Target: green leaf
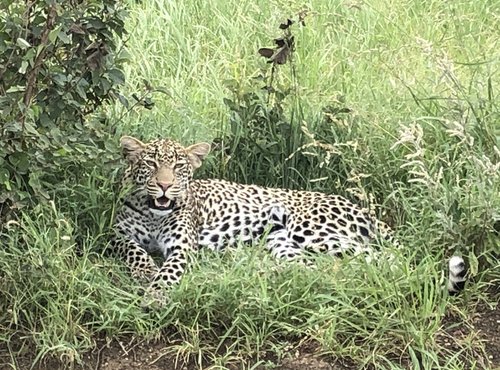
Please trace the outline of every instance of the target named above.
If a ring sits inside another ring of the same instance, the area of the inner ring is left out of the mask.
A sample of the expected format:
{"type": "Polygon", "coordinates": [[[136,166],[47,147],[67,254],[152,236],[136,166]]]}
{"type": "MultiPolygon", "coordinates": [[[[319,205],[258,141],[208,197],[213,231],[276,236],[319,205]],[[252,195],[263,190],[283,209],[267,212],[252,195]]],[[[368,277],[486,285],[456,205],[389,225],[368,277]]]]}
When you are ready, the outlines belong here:
{"type": "Polygon", "coordinates": [[[129,103],[127,98],[121,94],[117,93],[118,100],[119,100],[121,104],[127,108],[129,107],[129,103]]]}
{"type": "Polygon", "coordinates": [[[18,85],[16,86],[11,86],[6,92],[6,93],[23,92],[25,90],[25,86],[18,85]]]}
{"type": "Polygon", "coordinates": [[[21,66],[18,71],[21,74],[25,74],[26,72],[26,70],[29,64],[26,60],[22,61],[21,66]]]}
{"type": "Polygon", "coordinates": [[[114,68],[116,69],[111,69],[108,73],[109,76],[111,80],[114,84],[119,85],[123,84],[125,82],[125,78],[124,74],[121,70],[114,68]]]}
{"type": "Polygon", "coordinates": [[[79,80],[76,86],[75,85],[75,89],[77,93],[82,99],[86,100],[87,98],[86,92],[89,86],[89,83],[84,79],[79,79],[79,80]]]}
{"type": "Polygon", "coordinates": [[[30,46],[29,42],[22,38],[17,38],[16,43],[21,49],[25,50],[31,47],[31,44],[30,46]]]}
{"type": "Polygon", "coordinates": [[[30,165],[28,154],[24,152],[16,152],[9,156],[9,162],[14,166],[16,170],[19,174],[23,174],[27,173],[30,165]]]}
{"type": "Polygon", "coordinates": [[[94,28],[97,29],[104,29],[106,26],[104,22],[97,18],[93,18],[89,20],[89,25],[94,28]]]}
{"type": "Polygon", "coordinates": [[[50,43],[54,44],[60,32],[62,25],[59,25],[59,26],[55,28],[51,31],[49,33],[48,38],[50,42],[50,43]]]}
{"type": "Polygon", "coordinates": [[[10,180],[9,182],[10,177],[10,173],[8,169],[6,168],[0,168],[0,183],[3,184],[10,190],[10,180]]]}
{"type": "Polygon", "coordinates": [[[69,36],[66,32],[62,31],[60,33],[59,31],[58,38],[65,44],[70,44],[72,40],[72,38],[70,34],[69,36]]]}
{"type": "Polygon", "coordinates": [[[36,56],[40,55],[40,54],[44,49],[44,45],[38,45],[37,49],[36,56]]]}
{"type": "Polygon", "coordinates": [[[36,190],[42,188],[39,177],[39,174],[35,173],[30,173],[28,182],[31,187],[31,188],[36,190]]]}
{"type": "Polygon", "coordinates": [[[30,62],[33,62],[33,60],[35,57],[36,52],[34,48],[30,48],[26,53],[23,58],[23,60],[30,62]]]}

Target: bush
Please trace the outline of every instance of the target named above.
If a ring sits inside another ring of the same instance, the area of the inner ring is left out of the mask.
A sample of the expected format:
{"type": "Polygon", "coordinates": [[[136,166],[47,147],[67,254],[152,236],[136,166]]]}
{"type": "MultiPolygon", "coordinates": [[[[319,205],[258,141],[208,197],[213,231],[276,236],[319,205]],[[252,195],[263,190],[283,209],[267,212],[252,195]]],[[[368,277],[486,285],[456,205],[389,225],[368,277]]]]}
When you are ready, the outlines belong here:
{"type": "Polygon", "coordinates": [[[117,97],[125,102],[116,89],[125,81],[120,67],[125,58],[124,49],[116,42],[125,35],[124,22],[126,14],[120,2],[91,0],[83,2],[62,0],[25,2],[0,0],[0,8],[5,9],[0,16],[0,100],[0,158],[0,215],[5,216],[11,210],[49,196],[49,192],[63,180],[76,182],[81,174],[111,156],[109,136],[114,127],[110,122],[98,115],[100,106],[117,97]]]}

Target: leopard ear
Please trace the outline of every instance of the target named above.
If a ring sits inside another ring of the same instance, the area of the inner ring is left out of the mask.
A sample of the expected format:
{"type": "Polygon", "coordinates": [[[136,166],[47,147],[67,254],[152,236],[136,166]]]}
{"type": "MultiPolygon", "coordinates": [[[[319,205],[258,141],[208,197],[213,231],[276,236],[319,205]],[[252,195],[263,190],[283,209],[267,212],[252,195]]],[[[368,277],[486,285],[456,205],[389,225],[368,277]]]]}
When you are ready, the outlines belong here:
{"type": "Polygon", "coordinates": [[[194,169],[196,169],[200,167],[202,163],[202,160],[207,156],[211,149],[210,144],[203,142],[202,143],[198,143],[188,147],[186,149],[189,159],[194,169]]]}
{"type": "Polygon", "coordinates": [[[141,153],[145,148],[146,144],[135,138],[130,136],[123,136],[120,140],[120,142],[123,152],[125,158],[131,162],[135,162],[139,157],[141,153]]]}

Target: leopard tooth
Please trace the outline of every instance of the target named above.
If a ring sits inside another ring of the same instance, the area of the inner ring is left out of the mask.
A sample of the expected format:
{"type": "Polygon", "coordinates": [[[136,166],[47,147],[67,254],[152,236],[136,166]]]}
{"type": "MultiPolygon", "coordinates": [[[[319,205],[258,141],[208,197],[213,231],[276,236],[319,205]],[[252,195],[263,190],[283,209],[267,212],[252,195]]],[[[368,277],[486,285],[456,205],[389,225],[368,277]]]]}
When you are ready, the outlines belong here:
{"type": "Polygon", "coordinates": [[[150,208],[150,212],[155,215],[163,217],[172,213],[174,211],[171,209],[164,209],[154,208],[150,208]]]}

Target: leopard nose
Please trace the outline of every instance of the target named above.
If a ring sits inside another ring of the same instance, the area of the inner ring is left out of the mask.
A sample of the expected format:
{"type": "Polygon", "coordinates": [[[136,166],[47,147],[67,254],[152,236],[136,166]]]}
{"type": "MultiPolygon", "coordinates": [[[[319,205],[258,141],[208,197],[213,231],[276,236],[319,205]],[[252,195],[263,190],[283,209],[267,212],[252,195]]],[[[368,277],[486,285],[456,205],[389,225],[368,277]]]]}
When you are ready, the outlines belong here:
{"type": "Polygon", "coordinates": [[[172,185],[171,183],[163,182],[161,182],[157,181],[157,186],[159,186],[164,192],[168,190],[172,185]]]}

